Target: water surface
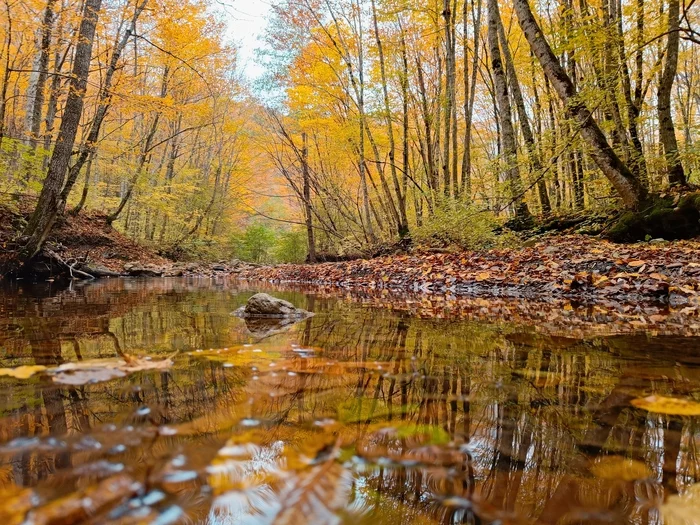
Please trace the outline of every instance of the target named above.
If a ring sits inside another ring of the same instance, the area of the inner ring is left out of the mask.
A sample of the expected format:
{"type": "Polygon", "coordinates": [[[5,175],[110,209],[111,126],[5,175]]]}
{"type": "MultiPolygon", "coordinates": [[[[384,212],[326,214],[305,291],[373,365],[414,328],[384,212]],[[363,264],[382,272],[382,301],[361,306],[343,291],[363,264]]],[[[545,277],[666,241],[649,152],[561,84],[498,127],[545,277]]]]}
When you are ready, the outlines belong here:
{"type": "Polygon", "coordinates": [[[700,400],[700,367],[698,338],[644,333],[587,336],[581,328],[567,336],[505,317],[463,320],[441,314],[414,316],[409,308],[392,310],[334,295],[276,289],[273,293],[317,314],[289,328],[269,323],[247,323],[229,314],[262,287],[207,280],[164,279],[136,280],[117,279],[61,290],[41,287],[7,288],[0,293],[0,367],[58,364],[133,354],[160,359],[178,352],[171,370],[146,371],[105,382],[73,386],[57,385],[44,373],[23,380],[0,376],[0,515],[9,523],[95,523],[481,523],[664,523],[658,510],[663,501],[699,482],[698,418],[656,414],[631,406],[630,400],[652,394],[700,400]]]}

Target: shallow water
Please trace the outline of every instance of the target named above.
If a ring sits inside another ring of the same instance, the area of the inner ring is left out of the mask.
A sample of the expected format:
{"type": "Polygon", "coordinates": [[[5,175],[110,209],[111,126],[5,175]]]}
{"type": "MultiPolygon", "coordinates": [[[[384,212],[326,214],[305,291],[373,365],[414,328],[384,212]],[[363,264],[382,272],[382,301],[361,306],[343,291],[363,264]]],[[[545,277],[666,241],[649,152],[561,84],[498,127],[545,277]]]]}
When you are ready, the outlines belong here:
{"type": "Polygon", "coordinates": [[[160,359],[178,352],[171,370],[136,372],[125,377],[87,385],[56,385],[46,373],[23,380],[0,376],[0,517],[6,523],[83,523],[487,523],[662,523],[660,504],[699,481],[699,418],[651,413],[631,405],[630,400],[652,394],[700,400],[700,345],[697,338],[644,333],[585,336],[568,337],[507,318],[460,320],[393,310],[330,295],[275,289],[273,293],[317,314],[291,327],[246,322],[229,315],[260,287],[207,280],[158,279],[150,280],[107,280],[68,290],[8,288],[0,292],[0,367],[58,364],[132,354],[160,359]]]}

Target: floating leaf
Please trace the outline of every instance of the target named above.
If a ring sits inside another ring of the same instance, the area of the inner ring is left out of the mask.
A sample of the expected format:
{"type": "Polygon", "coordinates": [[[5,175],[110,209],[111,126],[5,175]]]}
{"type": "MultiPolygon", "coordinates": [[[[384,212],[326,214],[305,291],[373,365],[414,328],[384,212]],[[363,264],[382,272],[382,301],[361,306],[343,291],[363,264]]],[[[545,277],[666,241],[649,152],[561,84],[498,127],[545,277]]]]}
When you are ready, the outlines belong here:
{"type": "Polygon", "coordinates": [[[647,397],[634,399],[630,402],[634,406],[652,412],[672,415],[691,416],[700,416],[700,403],[690,400],[653,395],[647,397]]]}
{"type": "Polygon", "coordinates": [[[346,507],[351,492],[352,482],[352,475],[332,457],[327,461],[299,474],[292,479],[283,490],[280,496],[282,506],[273,523],[277,525],[287,524],[308,523],[330,524],[339,522],[336,512],[346,507]]]}
{"type": "Polygon", "coordinates": [[[0,368],[0,376],[8,376],[13,377],[19,379],[26,379],[30,377],[39,372],[45,371],[47,368],[41,365],[25,365],[14,368],[0,368]]]}
{"type": "Polygon", "coordinates": [[[57,367],[47,370],[55,383],[70,385],[81,385],[105,381],[122,377],[135,372],[149,370],[161,370],[170,368],[173,364],[172,359],[154,360],[126,355],[121,359],[116,358],[88,360],[63,364],[57,367]]]}
{"type": "Polygon", "coordinates": [[[82,368],[61,370],[54,373],[52,378],[55,383],[66,385],[72,385],[76,386],[106,381],[117,378],[124,377],[128,374],[119,368],[100,367],[95,368],[82,368]]]}
{"type": "Polygon", "coordinates": [[[620,456],[603,456],[596,459],[590,469],[592,474],[601,479],[631,481],[650,478],[653,474],[651,471],[643,462],[620,456]]]}

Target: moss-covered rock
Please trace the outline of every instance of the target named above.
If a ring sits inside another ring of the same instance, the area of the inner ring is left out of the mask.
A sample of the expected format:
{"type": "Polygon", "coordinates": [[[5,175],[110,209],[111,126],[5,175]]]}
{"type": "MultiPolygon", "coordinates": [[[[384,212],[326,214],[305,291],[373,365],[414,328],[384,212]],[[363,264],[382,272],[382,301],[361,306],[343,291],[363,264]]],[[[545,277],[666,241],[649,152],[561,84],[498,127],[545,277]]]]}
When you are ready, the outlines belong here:
{"type": "Polygon", "coordinates": [[[618,242],[633,242],[653,238],[662,238],[668,240],[691,238],[700,235],[700,191],[679,196],[653,197],[643,211],[635,212],[624,212],[606,234],[609,239],[618,242]]]}

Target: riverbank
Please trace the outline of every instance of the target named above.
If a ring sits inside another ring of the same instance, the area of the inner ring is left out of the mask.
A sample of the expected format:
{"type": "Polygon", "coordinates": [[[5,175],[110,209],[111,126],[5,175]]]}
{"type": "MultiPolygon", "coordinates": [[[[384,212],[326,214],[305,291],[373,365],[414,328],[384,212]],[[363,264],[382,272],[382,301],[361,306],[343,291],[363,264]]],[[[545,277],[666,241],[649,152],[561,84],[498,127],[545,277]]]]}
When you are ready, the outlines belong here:
{"type": "MultiPolygon", "coordinates": [[[[109,277],[163,277],[195,275],[204,276],[230,274],[241,268],[252,269],[255,265],[235,260],[210,262],[174,261],[158,254],[153,247],[145,246],[134,241],[106,223],[106,215],[93,211],[87,211],[76,215],[65,215],[58,220],[45,243],[44,249],[21,277],[38,282],[43,281],[75,278],[86,279],[109,277]]],[[[0,204],[0,261],[0,268],[13,268],[12,263],[21,246],[20,234],[29,216],[29,206],[25,203],[17,210],[0,204]]]]}
{"type": "Polygon", "coordinates": [[[574,299],[583,303],[666,303],[674,306],[696,308],[700,302],[700,241],[656,241],[626,245],[617,244],[581,235],[551,235],[530,246],[477,252],[427,253],[381,257],[374,259],[312,265],[280,265],[272,267],[246,268],[236,273],[239,279],[351,288],[401,290],[411,292],[446,293],[458,296],[541,299],[556,298],[574,299]]]}
{"type": "MultiPolygon", "coordinates": [[[[456,251],[445,253],[433,253],[416,250],[410,253],[347,261],[317,264],[263,266],[237,260],[209,262],[173,261],[159,255],[152,249],[136,243],[108,225],[97,212],[63,217],[47,240],[45,254],[38,258],[32,268],[32,279],[38,281],[73,277],[86,279],[104,277],[170,277],[174,276],[227,277],[249,281],[307,285],[356,290],[390,290],[413,293],[435,293],[464,297],[530,299],[547,301],[565,299],[580,303],[612,306],[616,304],[666,304],[680,308],[697,308],[700,304],[700,239],[684,241],[664,241],[659,239],[633,244],[617,244],[594,237],[575,234],[551,234],[526,242],[524,246],[483,251],[456,251]]],[[[0,256],[0,263],[12,256],[25,215],[2,208],[0,212],[0,244],[5,248],[0,256]]]]}

